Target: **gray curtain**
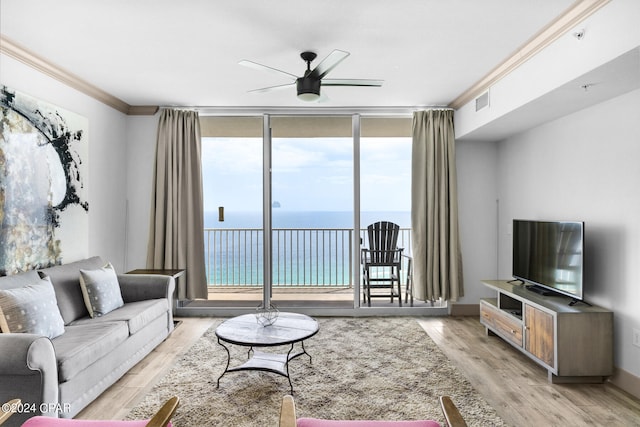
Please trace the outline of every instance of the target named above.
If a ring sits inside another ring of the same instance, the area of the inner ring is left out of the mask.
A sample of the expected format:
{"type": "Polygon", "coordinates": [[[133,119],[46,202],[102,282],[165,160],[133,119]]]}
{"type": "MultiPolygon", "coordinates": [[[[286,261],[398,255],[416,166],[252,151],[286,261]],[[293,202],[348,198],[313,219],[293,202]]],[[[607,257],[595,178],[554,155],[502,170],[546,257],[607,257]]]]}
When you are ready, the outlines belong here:
{"type": "Polygon", "coordinates": [[[180,280],[187,285],[179,289],[178,298],[183,299],[207,298],[207,284],[204,260],[204,234],[201,156],[201,143],[199,117],[198,112],[164,109],[161,114],[158,127],[149,239],[147,255],[147,268],[160,269],[186,269],[186,280],[180,280]]]}
{"type": "Polygon", "coordinates": [[[452,110],[433,109],[414,113],[413,122],[412,166],[412,253],[414,260],[414,296],[421,300],[432,301],[439,298],[454,301],[463,296],[462,261],[459,241],[455,146],[455,140],[452,110]]]}

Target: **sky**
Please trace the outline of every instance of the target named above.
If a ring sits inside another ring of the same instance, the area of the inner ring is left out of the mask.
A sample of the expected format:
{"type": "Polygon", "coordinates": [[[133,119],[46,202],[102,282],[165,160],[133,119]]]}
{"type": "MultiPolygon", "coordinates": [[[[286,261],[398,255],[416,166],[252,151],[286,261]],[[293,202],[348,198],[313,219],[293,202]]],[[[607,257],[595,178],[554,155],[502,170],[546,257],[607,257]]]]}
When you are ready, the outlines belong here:
{"type": "MultiPolygon", "coordinates": [[[[350,211],[353,207],[353,146],[351,138],[273,138],[272,163],[272,200],[279,203],[280,209],[292,211],[350,211]]],[[[216,211],[220,205],[228,211],[260,211],[262,207],[262,138],[203,138],[202,152],[204,211],[216,211]]],[[[410,211],[410,199],[411,138],[361,138],[361,211],[410,211]]]]}

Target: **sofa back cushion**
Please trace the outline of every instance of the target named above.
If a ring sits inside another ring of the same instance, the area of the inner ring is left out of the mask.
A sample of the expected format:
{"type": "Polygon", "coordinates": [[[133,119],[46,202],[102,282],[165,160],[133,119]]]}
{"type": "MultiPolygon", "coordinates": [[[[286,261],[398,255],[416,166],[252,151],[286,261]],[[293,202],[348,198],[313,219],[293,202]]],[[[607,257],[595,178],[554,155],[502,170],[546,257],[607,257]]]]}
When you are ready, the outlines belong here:
{"type": "Polygon", "coordinates": [[[99,256],[86,259],[44,269],[39,271],[40,275],[48,276],[53,285],[61,315],[66,325],[75,320],[89,315],[88,311],[84,302],[82,291],[80,285],[80,269],[98,269],[106,264],[99,256]]]}

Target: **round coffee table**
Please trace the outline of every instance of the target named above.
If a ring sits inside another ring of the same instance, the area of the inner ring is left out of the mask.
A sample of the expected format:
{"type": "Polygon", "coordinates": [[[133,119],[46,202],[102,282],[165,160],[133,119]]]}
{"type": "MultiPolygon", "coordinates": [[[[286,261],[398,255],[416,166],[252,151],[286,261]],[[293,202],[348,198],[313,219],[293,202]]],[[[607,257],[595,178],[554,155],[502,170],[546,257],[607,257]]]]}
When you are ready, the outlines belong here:
{"type": "Polygon", "coordinates": [[[314,319],[303,314],[280,312],[277,319],[272,325],[266,326],[259,324],[254,314],[247,314],[228,319],[219,325],[216,329],[218,344],[225,348],[228,357],[226,366],[224,371],[217,380],[217,387],[219,387],[220,379],[228,372],[247,370],[265,371],[281,375],[288,379],[292,395],[293,387],[289,373],[289,361],[304,354],[308,355],[311,363],[311,357],[304,348],[304,340],[315,335],[319,329],[318,322],[314,319]],[[248,360],[242,365],[230,368],[231,354],[225,343],[249,347],[248,360]],[[280,354],[258,351],[254,348],[283,346],[290,345],[289,351],[285,354],[280,354]],[[300,351],[294,352],[294,345],[299,342],[301,347],[300,351]]]}

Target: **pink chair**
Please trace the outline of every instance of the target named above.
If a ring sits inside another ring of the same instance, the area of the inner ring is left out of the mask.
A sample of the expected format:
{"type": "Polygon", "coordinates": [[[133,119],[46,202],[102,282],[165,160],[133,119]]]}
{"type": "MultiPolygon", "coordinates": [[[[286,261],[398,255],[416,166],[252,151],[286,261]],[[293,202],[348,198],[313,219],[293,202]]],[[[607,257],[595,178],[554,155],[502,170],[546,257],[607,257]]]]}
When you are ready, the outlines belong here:
{"type": "Polygon", "coordinates": [[[116,427],[172,427],[170,420],[174,414],[179,404],[179,398],[174,396],[167,401],[150,420],[119,421],[109,420],[93,420],[71,419],[66,419],[38,416],[32,417],[22,424],[22,427],[116,427]]]}
{"type": "MultiPolygon", "coordinates": [[[[281,408],[279,427],[441,427],[438,422],[431,420],[399,421],[349,420],[331,420],[312,418],[296,418],[295,404],[292,396],[284,396],[281,408]]],[[[466,427],[467,425],[462,416],[453,402],[448,396],[441,396],[440,401],[441,407],[445,417],[446,422],[449,427],[466,427]]]]}

